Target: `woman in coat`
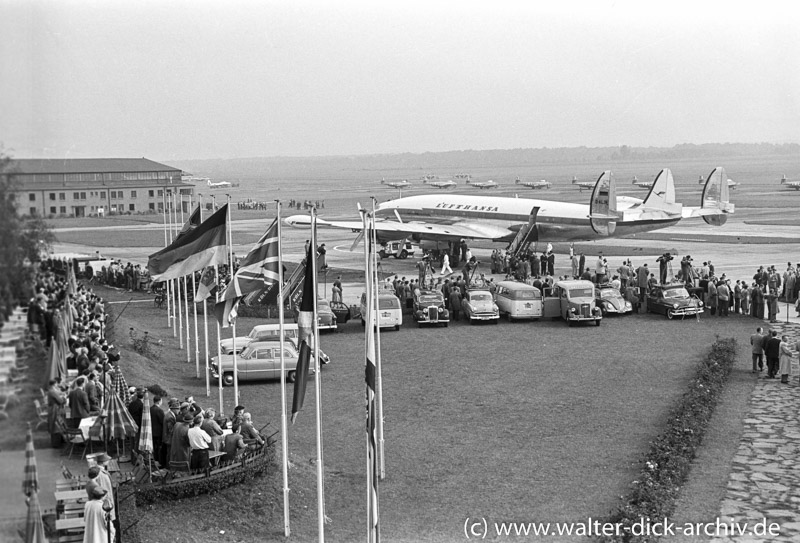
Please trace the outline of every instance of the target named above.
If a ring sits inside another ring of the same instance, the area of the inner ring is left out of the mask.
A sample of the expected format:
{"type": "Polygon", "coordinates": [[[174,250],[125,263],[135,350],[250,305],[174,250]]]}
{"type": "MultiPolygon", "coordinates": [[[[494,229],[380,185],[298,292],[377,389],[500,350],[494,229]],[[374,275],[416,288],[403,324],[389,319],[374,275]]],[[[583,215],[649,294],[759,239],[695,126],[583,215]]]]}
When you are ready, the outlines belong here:
{"type": "Polygon", "coordinates": [[[64,407],[66,403],[66,397],[58,387],[59,380],[51,378],[47,392],[48,422],[48,428],[51,438],[51,447],[56,448],[60,448],[62,444],[62,434],[65,427],[64,414],[64,407]]]}
{"type": "Polygon", "coordinates": [[[787,335],[783,335],[781,338],[780,348],[779,369],[779,373],[781,376],[781,383],[785,384],[789,384],[789,378],[791,374],[792,357],[793,355],[789,344],[787,335]]]}

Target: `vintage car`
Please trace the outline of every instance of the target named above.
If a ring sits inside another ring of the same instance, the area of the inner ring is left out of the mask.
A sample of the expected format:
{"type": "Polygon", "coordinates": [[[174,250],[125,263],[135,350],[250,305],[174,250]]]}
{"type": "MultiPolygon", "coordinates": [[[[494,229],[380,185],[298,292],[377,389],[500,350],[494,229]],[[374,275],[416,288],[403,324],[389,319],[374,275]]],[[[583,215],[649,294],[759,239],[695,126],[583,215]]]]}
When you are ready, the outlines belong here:
{"type": "MultiPolygon", "coordinates": [[[[387,287],[379,291],[378,306],[378,317],[379,327],[384,328],[393,328],[398,331],[402,323],[402,309],[400,301],[387,287]]],[[[367,311],[367,293],[362,293],[360,305],[361,319],[362,326],[366,325],[365,318],[367,311]]]]}
{"type": "Polygon", "coordinates": [[[416,250],[415,246],[411,242],[403,240],[397,240],[393,241],[389,241],[383,244],[378,253],[381,259],[393,256],[396,258],[405,259],[412,255],[412,258],[416,250]]]}
{"type": "Polygon", "coordinates": [[[677,317],[681,317],[697,315],[703,312],[703,302],[695,296],[691,296],[683,284],[678,283],[669,285],[654,285],[647,296],[647,311],[657,313],[665,314],[669,320],[677,317]]]}
{"type": "Polygon", "coordinates": [[[342,302],[335,301],[331,301],[329,304],[331,310],[336,317],[337,322],[344,324],[348,321],[351,317],[350,307],[346,303],[342,302]]]}
{"type": "Polygon", "coordinates": [[[511,322],[518,319],[531,319],[538,320],[543,315],[543,305],[541,291],[537,288],[522,282],[512,281],[502,281],[497,284],[495,295],[497,305],[501,314],[506,315],[510,323],[511,322]]]}
{"type": "MultiPolygon", "coordinates": [[[[279,324],[267,324],[265,325],[258,325],[253,328],[247,336],[240,336],[235,338],[235,347],[237,353],[241,351],[254,341],[279,340],[279,324]]],[[[296,324],[288,323],[284,325],[284,338],[295,341],[298,335],[298,328],[296,324]]],[[[229,355],[233,353],[234,347],[234,338],[220,340],[220,349],[223,354],[229,355]]]]}
{"type": "Polygon", "coordinates": [[[432,290],[422,290],[414,293],[412,318],[417,322],[419,327],[421,327],[426,324],[448,326],[450,316],[449,311],[445,308],[444,297],[442,291],[432,290]]]}
{"type": "Polygon", "coordinates": [[[462,303],[462,309],[465,315],[469,320],[471,324],[481,321],[489,321],[496,325],[499,320],[499,308],[495,303],[491,292],[487,289],[468,289],[462,303]]]}
{"type": "Polygon", "coordinates": [[[594,322],[596,326],[600,326],[602,315],[601,309],[596,305],[595,286],[592,282],[585,280],[565,280],[556,282],[553,291],[553,296],[559,299],[559,308],[561,316],[570,326],[579,322],[594,322]]]}
{"type": "MultiPolygon", "coordinates": [[[[237,357],[236,364],[239,381],[271,379],[279,378],[281,374],[280,343],[276,341],[256,341],[250,343],[237,357]]],[[[233,355],[223,355],[211,359],[210,371],[213,379],[219,379],[221,374],[223,384],[230,387],[234,382],[234,370],[233,355]]],[[[284,342],[284,359],[285,377],[288,382],[295,382],[299,353],[293,342],[284,342]]],[[[312,360],[310,367],[310,373],[314,373],[312,360]]]]}
{"type": "Polygon", "coordinates": [[[319,330],[337,330],[337,318],[327,300],[321,298],[317,300],[317,318],[319,330]]]}
{"type": "Polygon", "coordinates": [[[609,284],[601,284],[595,289],[596,297],[596,304],[601,310],[603,316],[610,314],[622,314],[631,313],[633,310],[632,304],[625,299],[618,289],[609,284]]]}

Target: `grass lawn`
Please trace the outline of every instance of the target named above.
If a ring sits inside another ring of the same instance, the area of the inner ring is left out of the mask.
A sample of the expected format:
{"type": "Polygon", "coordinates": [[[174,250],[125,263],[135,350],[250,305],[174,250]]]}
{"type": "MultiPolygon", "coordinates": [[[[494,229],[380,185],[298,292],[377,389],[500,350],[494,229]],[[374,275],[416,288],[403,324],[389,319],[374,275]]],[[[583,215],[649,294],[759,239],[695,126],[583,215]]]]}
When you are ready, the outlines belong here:
{"type": "MultiPolygon", "coordinates": [[[[560,321],[473,326],[455,322],[447,329],[416,329],[408,318],[400,332],[382,333],[385,422],[386,479],[381,484],[382,535],[394,541],[448,541],[462,539],[465,518],[484,517],[489,521],[577,521],[605,516],[627,490],[649,441],[659,432],[670,408],[682,393],[696,363],[706,352],[716,336],[746,338],[754,322],[747,318],[670,321],[653,314],[604,319],[602,326],[570,328],[560,321]]],[[[363,355],[363,328],[352,321],[321,340],[333,362],[322,371],[326,512],[331,521],[325,528],[328,541],[351,541],[364,538],[366,506],[363,355]]],[[[283,538],[280,470],[275,474],[235,488],[147,511],[139,524],[146,541],[257,541],[283,538]],[[214,515],[196,515],[197,511],[215,511],[214,515]]],[[[217,389],[205,400],[205,380],[195,378],[194,353],[189,364],[166,326],[165,312],[145,302],[129,304],[116,325],[129,385],[158,383],[176,397],[192,393],[202,404],[217,405],[217,389]],[[128,327],[147,329],[166,343],[159,361],[148,361],[128,352],[128,327]]],[[[299,541],[316,540],[314,389],[309,387],[305,409],[289,432],[292,538],[299,541]]],[[[280,429],[280,387],[277,381],[241,384],[240,399],[259,426],[269,422],[268,433],[280,429]]],[[[237,332],[245,335],[257,319],[240,319],[237,332]]],[[[233,411],[233,390],[225,388],[224,411],[233,411]]],[[[736,371],[747,371],[750,356],[744,351],[736,371]]],[[[131,294],[109,291],[108,300],[127,300],[131,294]]]]}

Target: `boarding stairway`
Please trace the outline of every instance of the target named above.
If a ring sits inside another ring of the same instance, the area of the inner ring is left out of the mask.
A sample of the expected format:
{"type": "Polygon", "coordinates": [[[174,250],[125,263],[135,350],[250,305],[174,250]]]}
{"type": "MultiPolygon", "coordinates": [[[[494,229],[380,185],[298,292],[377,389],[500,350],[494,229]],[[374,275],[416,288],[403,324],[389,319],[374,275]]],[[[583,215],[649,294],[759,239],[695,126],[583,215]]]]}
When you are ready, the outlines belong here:
{"type": "Polygon", "coordinates": [[[513,240],[509,244],[506,250],[510,257],[517,258],[528,250],[531,244],[538,241],[538,229],[536,223],[536,218],[538,214],[539,208],[535,207],[531,213],[528,223],[522,226],[513,240]]]}
{"type": "MultiPolygon", "coordinates": [[[[291,301],[290,306],[295,307],[299,302],[299,300],[302,296],[302,286],[305,278],[306,268],[305,262],[301,262],[289,276],[283,286],[283,298],[284,304],[287,300],[291,301]]],[[[274,283],[254,294],[252,299],[248,298],[245,302],[247,304],[260,304],[273,296],[277,299],[277,295],[274,291],[278,289],[278,284],[274,283]]]]}

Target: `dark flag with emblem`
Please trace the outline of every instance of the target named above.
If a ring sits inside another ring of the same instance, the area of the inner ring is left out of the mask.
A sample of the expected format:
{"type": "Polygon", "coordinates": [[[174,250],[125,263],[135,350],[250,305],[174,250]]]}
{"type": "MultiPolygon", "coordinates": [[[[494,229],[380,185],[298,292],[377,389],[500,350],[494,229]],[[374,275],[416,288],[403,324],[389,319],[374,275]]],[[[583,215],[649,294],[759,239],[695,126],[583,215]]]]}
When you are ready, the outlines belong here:
{"type": "Polygon", "coordinates": [[[300,303],[298,317],[298,338],[300,349],[293,395],[291,422],[294,423],[297,416],[303,405],[312,350],[310,346],[315,336],[315,313],[316,291],[314,280],[315,255],[313,249],[314,245],[310,243],[305,263],[305,275],[302,296],[300,303]]]}

